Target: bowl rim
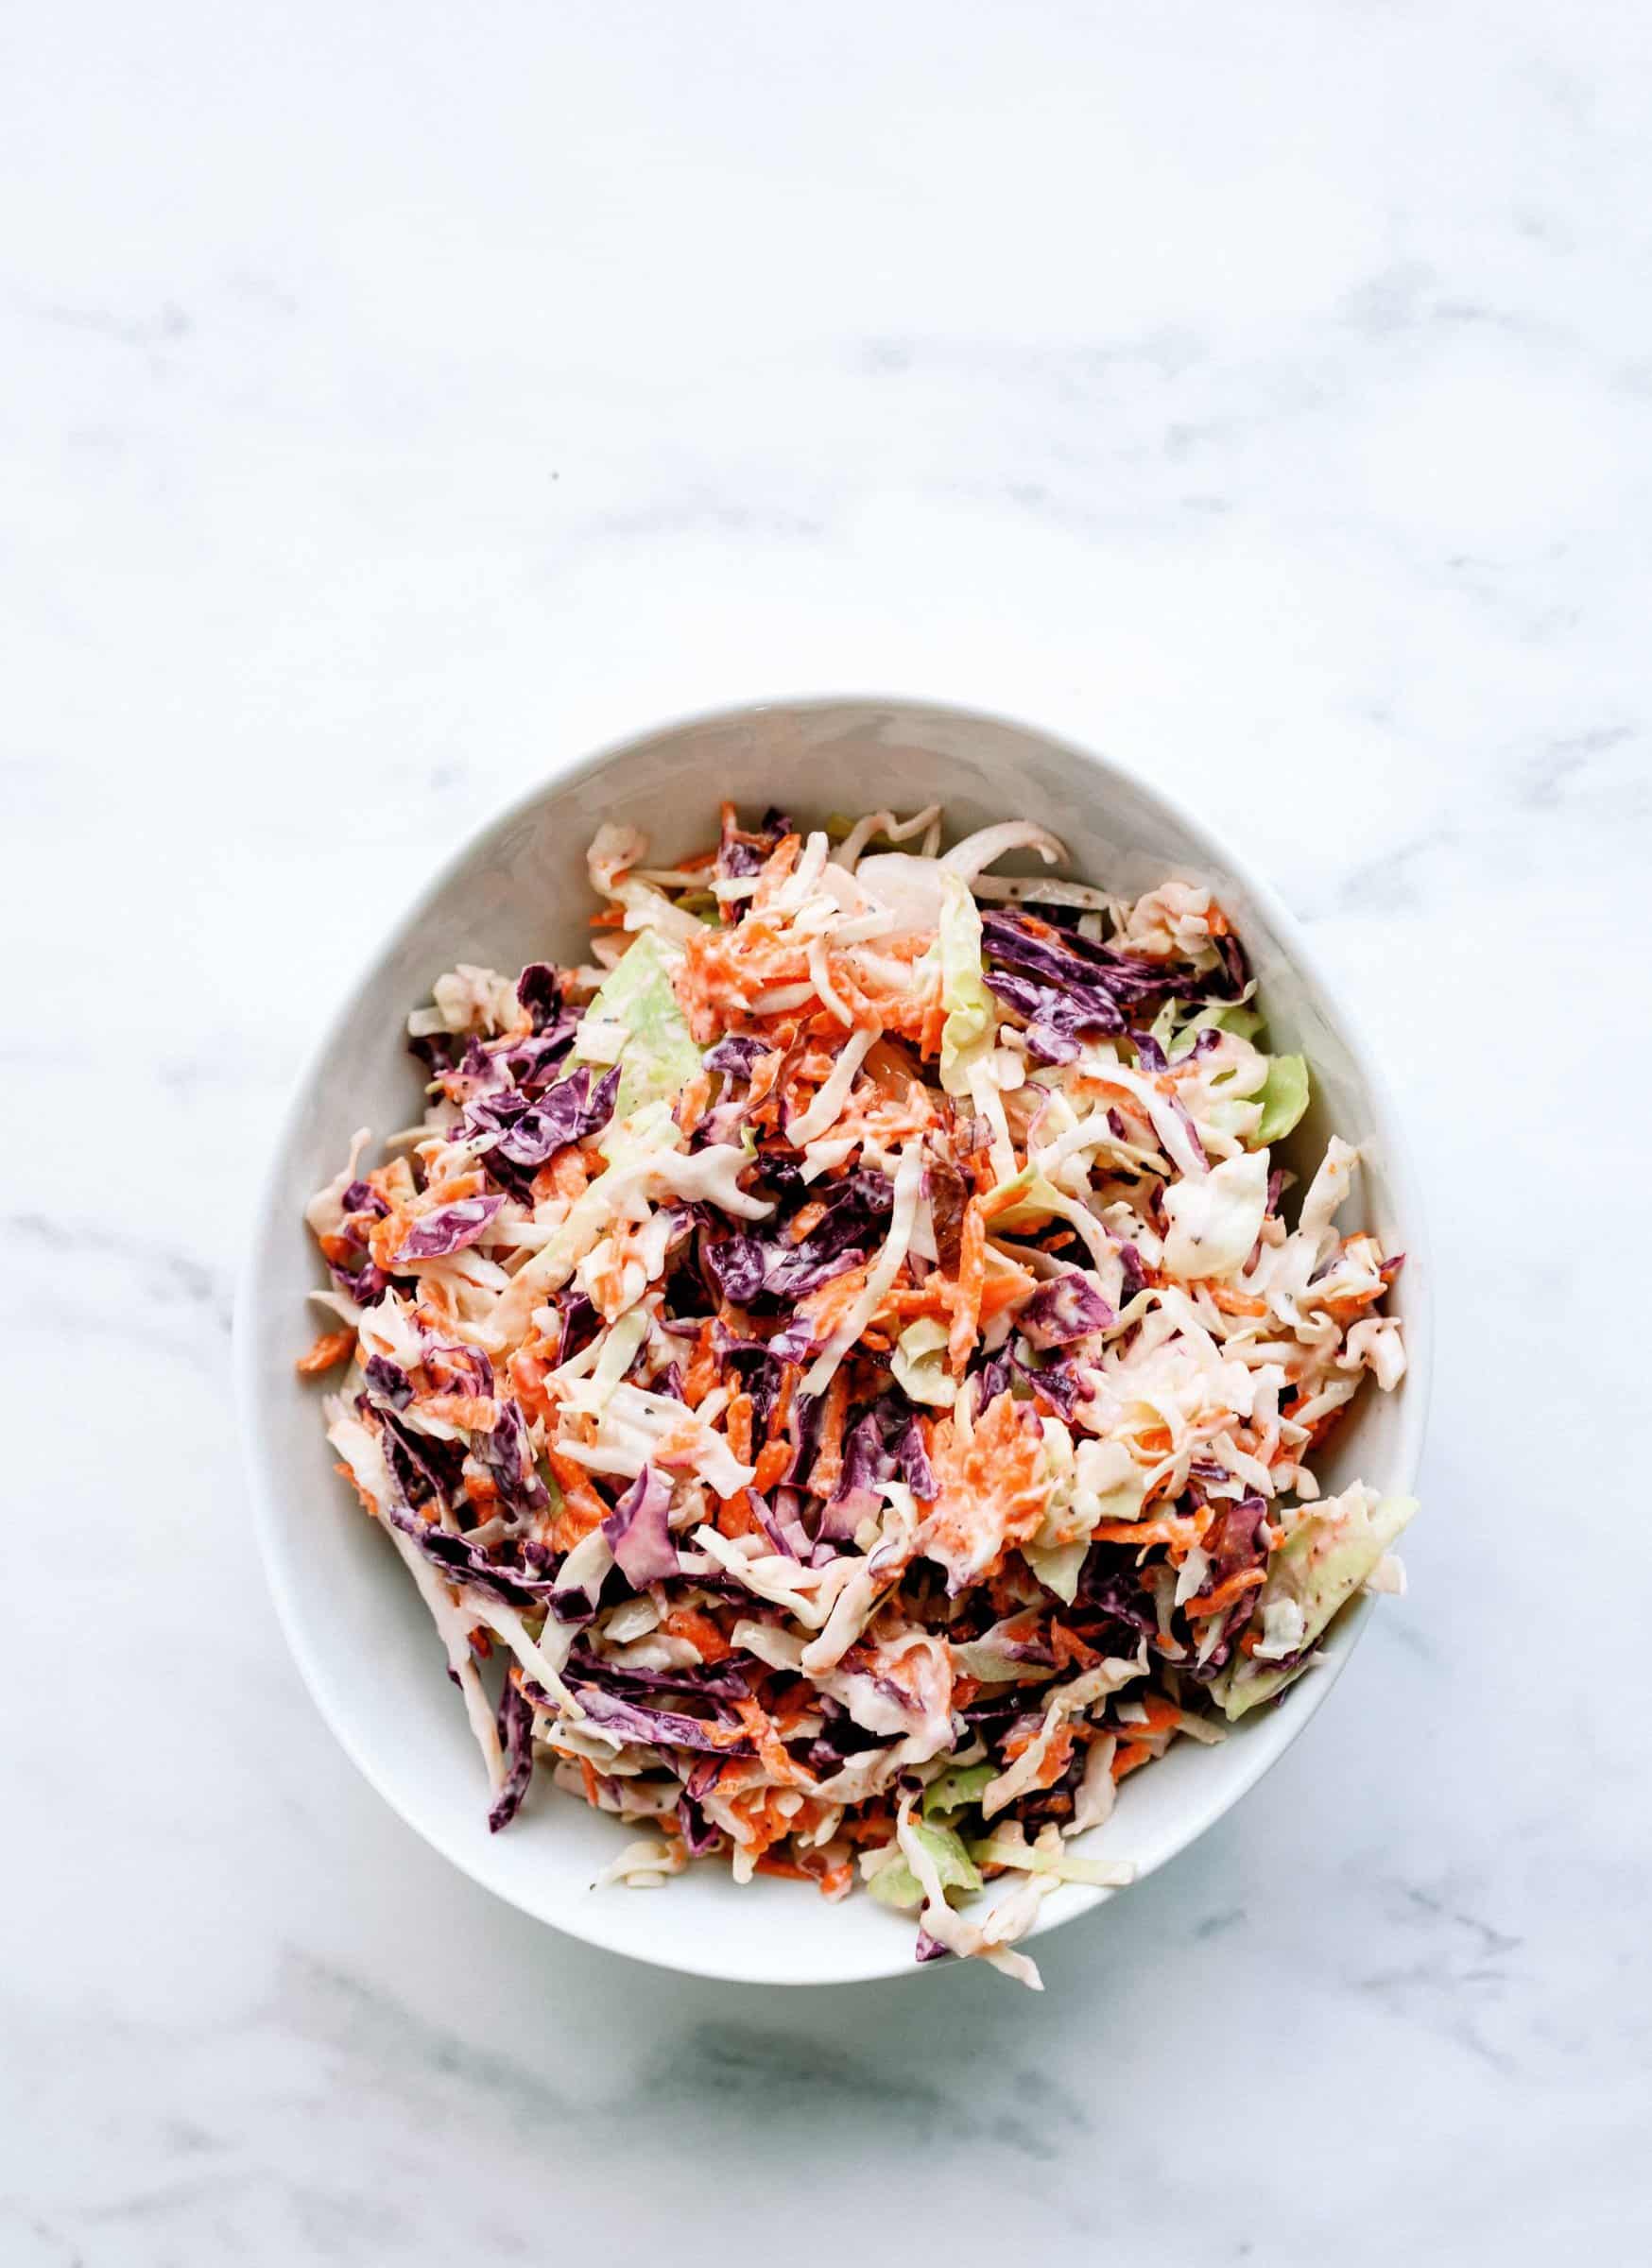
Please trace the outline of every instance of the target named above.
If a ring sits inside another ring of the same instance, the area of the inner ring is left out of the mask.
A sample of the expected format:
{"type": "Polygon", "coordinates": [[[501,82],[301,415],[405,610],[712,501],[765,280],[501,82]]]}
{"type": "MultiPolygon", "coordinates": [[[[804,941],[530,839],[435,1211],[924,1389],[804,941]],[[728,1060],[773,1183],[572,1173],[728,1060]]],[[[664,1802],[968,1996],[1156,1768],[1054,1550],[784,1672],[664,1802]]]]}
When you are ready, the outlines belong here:
{"type": "MultiPolygon", "coordinates": [[[[589,1945],[670,1971],[728,1983],[774,1983],[800,1988],[935,1973],[955,1964],[914,1964],[906,1941],[892,1934],[889,1956],[817,1975],[761,1978],[697,1947],[621,1943],[603,1928],[601,1903],[556,1915],[477,1869],[467,1847],[409,1813],[384,1785],[333,1704],[330,1677],[278,1545],[278,1461],[265,1436],[252,1317],[262,1309],[267,1229],[276,1211],[284,1160],[307,1115],[308,1098],[362,991],[482,848],[528,816],[552,793],[564,793],[648,745],[705,728],[734,727],[767,714],[853,709],[920,712],[943,723],[989,726],[1043,742],[1093,775],[1100,793],[1111,779],[1156,803],[1201,855],[1227,868],[1315,994],[1316,1007],[1345,1047],[1369,1100],[1407,1255],[1414,1261],[1406,1334],[1407,1370],[1396,1396],[1401,1419],[1389,1487],[1410,1494],[1420,1464],[1432,1391],[1434,1354],[1432,1267],[1420,1191],[1392,1090],[1361,1027],[1275,887],[1174,794],[1133,765],[1016,713],[921,694],[839,691],[761,696],[681,713],[555,762],[529,786],[474,827],[425,880],[403,913],[356,967],[301,1068],[267,1154],[238,1273],[232,1330],[232,1362],[238,1433],[261,1562],[283,1634],[314,1706],[352,1763],[404,1825],[479,1886],[543,1924],[589,1945]]],[[[1288,1750],[1330,1694],[1366,1628],[1374,1602],[1363,1593],[1344,1612],[1336,1641],[1248,1737],[1246,1763],[1201,1805],[1190,1806],[1185,1827],[1139,1867],[1131,1890],[1183,1852],[1242,1799],[1288,1750]]],[[[1060,1898],[1046,1900],[1024,1943],[1063,1926],[1119,1894],[1116,1890],[1068,1884],[1060,1898]]]]}

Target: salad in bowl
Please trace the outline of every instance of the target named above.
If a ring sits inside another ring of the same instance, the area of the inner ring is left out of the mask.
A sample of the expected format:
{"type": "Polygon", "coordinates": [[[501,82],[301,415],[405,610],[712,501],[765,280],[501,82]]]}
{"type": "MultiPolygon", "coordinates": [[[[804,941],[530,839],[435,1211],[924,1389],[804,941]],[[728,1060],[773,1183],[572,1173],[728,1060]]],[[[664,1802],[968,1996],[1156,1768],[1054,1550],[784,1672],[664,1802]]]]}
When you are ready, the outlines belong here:
{"type": "Polygon", "coordinates": [[[1407,1354],[1388,1297],[1403,1256],[1339,1219],[1360,1160],[1335,1135],[1299,1182],[1277,1156],[1310,1102],[1311,1065],[1273,1046],[1236,925],[1210,887],[1172,876],[1131,899],[1072,878],[1066,846],[1043,826],[1011,818],[947,842],[943,810],[881,811],[812,829],[726,802],[692,853],[657,865],[634,825],[604,824],[590,844],[591,947],[576,963],[451,968],[406,1022],[426,1098],[417,1124],[359,1135],[305,1213],[326,1272],[326,1327],[300,1361],[340,1471],[429,1612],[431,1677],[446,1673],[476,1745],[476,1801],[493,1832],[573,1800],[624,1823],[607,1880],[653,1888],[696,1868],[782,1878],[832,1902],[858,1895],[906,1919],[919,1961],[972,1955],[1036,1984],[1024,1937],[1062,1885],[1117,1886],[1131,1863],[1074,1848],[1175,1743],[1216,1744],[1312,1667],[1334,1619],[1361,1590],[1401,1588],[1393,1544],[1416,1505],[1357,1480],[1322,1494],[1318,1457],[1361,1397],[1393,1392],[1407,1354]]]}

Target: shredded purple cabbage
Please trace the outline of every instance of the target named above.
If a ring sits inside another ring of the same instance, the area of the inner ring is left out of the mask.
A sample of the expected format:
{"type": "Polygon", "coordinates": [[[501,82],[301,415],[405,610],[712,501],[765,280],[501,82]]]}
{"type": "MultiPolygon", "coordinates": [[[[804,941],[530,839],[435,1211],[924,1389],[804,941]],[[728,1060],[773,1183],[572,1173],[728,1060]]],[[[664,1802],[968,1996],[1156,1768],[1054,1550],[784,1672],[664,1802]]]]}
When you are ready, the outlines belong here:
{"type": "Polygon", "coordinates": [[[1071,1423],[1079,1403],[1093,1398],[1094,1386],[1076,1363],[1058,1359],[1035,1366],[1014,1358],[1014,1368],[1032,1387],[1035,1398],[1041,1398],[1048,1408],[1065,1421],[1071,1423]]]}
{"type": "Polygon", "coordinates": [[[401,1240],[397,1257],[404,1261],[425,1260],[449,1256],[470,1246],[481,1237],[506,1200],[501,1194],[464,1198],[439,1208],[412,1223],[401,1240]]]}
{"type": "Polygon", "coordinates": [[[516,988],[517,1001],[529,1014],[534,1034],[538,1035],[558,1017],[562,1005],[563,994],[560,974],[555,967],[542,962],[527,964],[521,972],[516,988]]]}
{"type": "Polygon", "coordinates": [[[366,1388],[369,1397],[377,1406],[404,1410],[412,1400],[413,1388],[405,1369],[389,1359],[373,1354],[365,1366],[366,1388]]]}
{"type": "Polygon", "coordinates": [[[588,1140],[607,1125],[612,1115],[621,1072],[616,1064],[599,1077],[593,1066],[581,1065],[548,1089],[531,1105],[517,1091],[472,1102],[465,1110],[465,1131],[470,1138],[491,1133],[496,1139],[478,1158],[491,1171],[501,1162],[528,1174],[543,1165],[560,1147],[588,1140]]]}
{"type": "Polygon", "coordinates": [[[424,1521],[417,1514],[390,1503],[381,1507],[383,1514],[451,1581],[474,1588],[485,1595],[518,1608],[542,1607],[552,1603],[556,1581],[501,1564],[471,1543],[468,1538],[424,1521]]]}
{"type": "Polygon", "coordinates": [[[425,1349],[422,1365],[439,1391],[490,1398],[495,1390],[491,1361],[483,1349],[465,1344],[434,1344],[425,1349]]]}
{"type": "Polygon", "coordinates": [[[1068,1270],[1041,1283],[1017,1314],[1018,1327],[1035,1348],[1043,1349],[1062,1345],[1110,1328],[1117,1318],[1091,1277],[1081,1270],[1068,1270]]]}
{"type": "Polygon", "coordinates": [[[490,1432],[474,1431],[471,1437],[471,1455],[489,1472],[503,1505],[519,1519],[527,1520],[549,1507],[549,1494],[540,1476],[521,1406],[512,1400],[499,1401],[497,1420],[490,1432]]]}
{"type": "Polygon", "coordinates": [[[703,1060],[706,1068],[732,1077],[749,1079],[762,1057],[773,1052],[771,1043],[759,1035],[728,1035],[705,1054],[703,1060]]]}
{"type": "Polygon", "coordinates": [[[533,1767],[532,1731],[533,1710],[513,1677],[507,1675],[496,1720],[505,1760],[505,1778],[489,1813],[490,1831],[496,1833],[511,1822],[518,1813],[530,1782],[533,1767]]]}
{"type": "Polygon", "coordinates": [[[731,1738],[723,1727],[683,1713],[653,1709],[594,1686],[580,1689],[579,1702],[589,1721],[615,1733],[628,1742],[646,1745],[694,1749],[727,1757],[749,1756],[754,1753],[751,1742],[742,1736],[731,1738]]]}
{"type": "Polygon", "coordinates": [[[692,1858],[713,1855],[722,1847],[724,1841],[723,1831],[708,1820],[699,1804],[685,1792],[678,1800],[678,1821],[686,1849],[692,1858]]]}
{"type": "Polygon", "coordinates": [[[602,1531],[613,1550],[615,1561],[634,1589],[642,1590],[680,1572],[680,1561],[666,1521],[672,1492],[668,1482],[645,1466],[602,1524],[602,1531]]]}
{"type": "Polygon", "coordinates": [[[921,1426],[914,1417],[903,1428],[893,1443],[893,1454],[897,1470],[916,1500],[924,1503],[933,1503],[938,1496],[939,1485],[926,1450],[921,1426]]]}
{"type": "Polygon", "coordinates": [[[739,1700],[749,1696],[751,1689],[745,1666],[751,1658],[735,1654],[717,1663],[697,1663],[678,1668],[646,1669],[619,1664],[577,1647],[571,1655],[563,1675],[570,1685],[594,1684],[626,1695],[660,1691],[688,1693],[714,1700],[739,1700]]]}

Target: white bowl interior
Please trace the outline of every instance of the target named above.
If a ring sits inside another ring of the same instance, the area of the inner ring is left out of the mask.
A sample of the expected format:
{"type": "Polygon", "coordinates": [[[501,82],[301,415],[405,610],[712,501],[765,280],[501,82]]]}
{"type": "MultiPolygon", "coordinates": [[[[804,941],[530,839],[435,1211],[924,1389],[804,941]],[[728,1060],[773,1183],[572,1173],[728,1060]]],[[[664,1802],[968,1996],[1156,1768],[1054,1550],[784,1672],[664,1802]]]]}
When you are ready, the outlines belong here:
{"type": "MultiPolygon", "coordinates": [[[[835,699],[743,709],[662,730],[565,769],[483,833],[438,879],[359,982],[301,1084],[275,1157],[237,1313],[238,1375],[262,1542],[276,1600],[298,1660],[327,1720],[368,1778],[411,1825],[476,1880],[528,1912],[594,1943],[699,1974],[780,1983],[843,1981],[905,1970],[912,1962],[912,1927],[862,1896],[833,1906],[800,1885],[766,1878],[739,1889],[721,1866],[696,1866],[657,1895],[589,1887],[628,1831],[540,1782],[510,1830],[490,1836],[482,1770],[425,1612],[388,1547],[332,1471],[315,1387],[296,1379],[293,1362],[318,1323],[304,1296],[324,1280],[301,1214],[309,1194],[338,1170],[356,1126],[383,1135],[418,1116],[421,1081],[404,1042],[404,1021],[440,972],[464,959],[512,971],[529,958],[583,958],[592,902],[582,862],[586,842],[604,819],[634,822],[663,859],[706,840],[724,797],[751,811],[775,802],[804,822],[837,813],[943,803],[950,838],[1007,816],[1036,818],[1067,840],[1076,876],[1135,892],[1175,870],[1213,882],[1236,922],[1259,978],[1274,1043],[1303,1049],[1315,1073],[1316,1104],[1290,1150],[1308,1170],[1331,1130],[1362,1145],[1364,1219],[1408,1257],[1395,1303],[1406,1319],[1412,1372],[1396,1395],[1365,1394],[1320,1470],[1328,1490],[1361,1476],[1382,1488],[1408,1488],[1420,1455],[1427,1368],[1427,1273],[1415,1198],[1392,1118],[1377,1081],[1273,897],[1159,794],[1111,765],[1023,726],[922,702],[835,699]]],[[[1184,1744],[1124,1788],[1114,1817],[1077,1847],[1153,1870],[1215,1820],[1275,1761],[1322,1699],[1368,1610],[1363,1601],[1342,1619],[1325,1666],[1213,1750],[1184,1744]]],[[[1068,1889],[1045,1902],[1043,1927],[1072,1916],[1109,1894],[1068,1889]]]]}

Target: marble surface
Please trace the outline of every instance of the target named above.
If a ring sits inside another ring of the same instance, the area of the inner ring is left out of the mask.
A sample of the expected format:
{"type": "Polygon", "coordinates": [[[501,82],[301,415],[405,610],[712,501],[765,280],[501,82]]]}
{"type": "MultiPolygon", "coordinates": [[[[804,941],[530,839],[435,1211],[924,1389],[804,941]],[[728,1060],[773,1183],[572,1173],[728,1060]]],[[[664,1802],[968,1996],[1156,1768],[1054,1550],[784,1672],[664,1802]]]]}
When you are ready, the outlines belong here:
{"type": "Polygon", "coordinates": [[[0,2255],[9,2266],[731,2258],[907,2262],[915,2248],[1125,2261],[1630,2261],[1650,2249],[1646,1745],[1638,1482],[1626,1413],[1644,1401],[1648,684],[1652,23],[1639,6],[1312,4],[799,8],[69,5],[16,12],[0,92],[3,767],[9,1438],[0,2255]],[[561,1941],[459,1880],[359,1783],[306,1700],[272,1620],[250,1540],[226,1374],[232,1283],[275,1111],[351,970],[445,849],[560,752],[698,704],[831,687],[907,690],[1015,709],[1150,766],[1272,875],[1308,923],[1392,1068],[1431,1199],[1443,1330],[1412,1577],[1297,1749],[1239,1812],[1142,1891],[1046,1942],[1041,2001],[974,1969],[814,1996],[680,1983],[561,1941]]]}

